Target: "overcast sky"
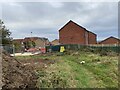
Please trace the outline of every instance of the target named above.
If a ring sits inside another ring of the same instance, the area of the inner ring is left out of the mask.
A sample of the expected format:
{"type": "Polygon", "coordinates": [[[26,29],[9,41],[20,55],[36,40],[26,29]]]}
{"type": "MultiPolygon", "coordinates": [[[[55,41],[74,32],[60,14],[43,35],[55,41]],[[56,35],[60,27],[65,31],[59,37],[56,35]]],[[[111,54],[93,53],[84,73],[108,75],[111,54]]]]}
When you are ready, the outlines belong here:
{"type": "Polygon", "coordinates": [[[15,39],[27,37],[31,36],[31,32],[33,32],[32,35],[34,37],[44,37],[49,38],[50,41],[59,38],[59,35],[58,30],[62,27],[70,20],[72,20],[80,25],[84,27],[88,30],[93,32],[97,34],[97,39],[100,40],[104,39],[110,36],[114,36],[117,37],[118,35],[118,3],[116,2],[72,2],[10,2],[8,3],[3,3],[2,6],[2,18],[7,28],[9,28],[12,33],[12,37],[15,39]]]}

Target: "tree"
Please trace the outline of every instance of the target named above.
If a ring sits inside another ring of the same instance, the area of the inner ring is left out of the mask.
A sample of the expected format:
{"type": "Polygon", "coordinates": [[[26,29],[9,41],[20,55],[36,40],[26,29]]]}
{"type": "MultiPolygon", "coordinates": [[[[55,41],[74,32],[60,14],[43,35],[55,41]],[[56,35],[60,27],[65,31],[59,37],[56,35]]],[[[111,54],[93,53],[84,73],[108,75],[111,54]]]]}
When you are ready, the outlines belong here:
{"type": "Polygon", "coordinates": [[[32,46],[35,47],[36,47],[36,44],[33,40],[32,42],[32,46]]]}
{"type": "Polygon", "coordinates": [[[31,48],[35,48],[36,44],[34,41],[27,41],[23,43],[25,48],[27,49],[31,48]]]}
{"type": "Polygon", "coordinates": [[[20,46],[22,45],[16,42],[13,42],[14,46],[15,46],[15,50],[16,52],[20,52],[22,47],[20,46]]]}
{"type": "Polygon", "coordinates": [[[10,37],[11,33],[9,30],[9,29],[6,28],[2,20],[0,20],[0,42],[2,45],[11,44],[12,42],[12,38],[10,37]]]}

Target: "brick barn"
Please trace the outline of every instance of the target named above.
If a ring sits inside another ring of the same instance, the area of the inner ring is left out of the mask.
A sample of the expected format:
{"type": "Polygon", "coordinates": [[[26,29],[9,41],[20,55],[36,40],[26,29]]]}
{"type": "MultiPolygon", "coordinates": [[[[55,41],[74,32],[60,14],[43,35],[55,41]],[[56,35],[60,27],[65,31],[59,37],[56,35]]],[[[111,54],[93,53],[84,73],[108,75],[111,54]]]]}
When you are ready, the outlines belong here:
{"type": "Polygon", "coordinates": [[[59,30],[59,40],[60,44],[81,44],[85,45],[90,44],[96,44],[97,43],[96,38],[97,35],[94,33],[87,30],[85,30],[87,29],[79,25],[71,20],[59,30]]]}
{"type": "Polygon", "coordinates": [[[110,37],[109,37],[99,42],[98,44],[119,44],[120,43],[120,39],[116,38],[112,36],[110,37]]]}

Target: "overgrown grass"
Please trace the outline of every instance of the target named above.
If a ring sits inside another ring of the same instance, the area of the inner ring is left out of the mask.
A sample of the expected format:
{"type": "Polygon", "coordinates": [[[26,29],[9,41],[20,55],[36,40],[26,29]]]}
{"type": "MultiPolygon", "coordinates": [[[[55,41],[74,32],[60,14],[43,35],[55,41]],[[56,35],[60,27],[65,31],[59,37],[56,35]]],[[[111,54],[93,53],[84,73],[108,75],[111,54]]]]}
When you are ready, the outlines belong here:
{"type": "Polygon", "coordinates": [[[76,52],[70,52],[69,54],[65,53],[65,54],[56,53],[51,55],[42,55],[21,57],[17,57],[17,59],[32,59],[30,58],[37,59],[43,59],[48,58],[51,60],[57,60],[59,61],[54,64],[51,64],[48,68],[43,71],[41,71],[41,70],[37,72],[39,78],[38,81],[37,85],[40,89],[41,87],[45,88],[47,87],[56,88],[62,87],[66,88],[69,87],[78,88],[103,88],[112,87],[110,88],[118,87],[118,56],[114,54],[115,55],[107,55],[107,56],[99,54],[98,52],[97,54],[90,52],[78,51],[76,52]],[[82,64],[80,63],[81,61],[85,61],[85,64],[82,64]]]}

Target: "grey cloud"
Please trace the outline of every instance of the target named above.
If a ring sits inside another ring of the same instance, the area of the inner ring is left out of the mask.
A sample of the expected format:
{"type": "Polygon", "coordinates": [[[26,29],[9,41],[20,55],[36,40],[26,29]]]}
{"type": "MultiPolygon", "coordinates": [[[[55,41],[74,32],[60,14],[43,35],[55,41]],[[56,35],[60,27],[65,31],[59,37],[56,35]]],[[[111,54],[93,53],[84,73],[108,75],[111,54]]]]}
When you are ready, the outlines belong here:
{"type": "Polygon", "coordinates": [[[65,23],[71,19],[72,20],[81,25],[89,30],[95,32],[97,35],[98,33],[98,40],[100,36],[101,37],[104,37],[103,38],[110,35],[116,35],[117,31],[117,24],[118,26],[117,19],[118,14],[117,7],[117,3],[108,3],[104,2],[98,3],[93,2],[95,3],[86,2],[88,3],[82,2],[60,2],[55,3],[41,2],[34,2],[28,3],[30,2],[24,3],[26,2],[22,2],[18,3],[9,3],[3,4],[3,9],[2,11],[3,19],[8,27],[13,33],[13,37],[15,38],[19,38],[24,36],[31,32],[31,31],[34,32],[34,35],[43,36],[50,38],[50,40],[57,38],[58,38],[58,31],[65,23]],[[104,32],[109,32],[108,31],[112,33],[108,33],[102,34],[101,31],[104,32]],[[22,33],[22,34],[18,36],[14,36],[20,33],[22,33]]]}

